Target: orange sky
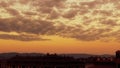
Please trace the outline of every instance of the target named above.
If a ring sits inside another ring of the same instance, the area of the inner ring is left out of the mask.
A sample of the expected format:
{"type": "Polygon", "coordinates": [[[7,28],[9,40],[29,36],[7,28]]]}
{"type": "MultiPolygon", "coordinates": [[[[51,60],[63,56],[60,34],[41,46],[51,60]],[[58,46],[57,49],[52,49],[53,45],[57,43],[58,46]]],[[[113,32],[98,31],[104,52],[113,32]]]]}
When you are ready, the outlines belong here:
{"type": "Polygon", "coordinates": [[[119,50],[120,48],[119,43],[115,42],[109,42],[93,41],[89,42],[85,41],[80,41],[73,39],[69,39],[58,37],[55,36],[54,38],[53,36],[49,38],[53,39],[49,41],[38,41],[26,42],[22,41],[8,40],[0,40],[1,45],[0,46],[0,52],[24,52],[31,53],[29,52],[45,53],[80,53],[95,54],[114,54],[116,50],[119,50]]]}
{"type": "Polygon", "coordinates": [[[119,6],[120,2],[119,0],[0,0],[0,52],[25,52],[50,53],[80,53],[101,54],[114,54],[116,50],[120,50],[120,43],[119,45],[120,37],[120,10],[119,6]]]}

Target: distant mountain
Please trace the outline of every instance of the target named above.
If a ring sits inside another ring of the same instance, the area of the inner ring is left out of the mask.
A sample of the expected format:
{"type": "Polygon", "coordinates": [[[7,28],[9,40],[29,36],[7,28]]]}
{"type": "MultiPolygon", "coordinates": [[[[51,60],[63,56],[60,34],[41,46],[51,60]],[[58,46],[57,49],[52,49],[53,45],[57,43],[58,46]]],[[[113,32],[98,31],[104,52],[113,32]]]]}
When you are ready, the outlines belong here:
{"type": "Polygon", "coordinates": [[[97,55],[87,54],[61,54],[63,55],[70,56],[76,58],[87,58],[92,56],[96,56],[107,57],[114,57],[114,55],[105,54],[101,55],[97,55]]]}
{"type": "Polygon", "coordinates": [[[116,57],[114,55],[104,54],[100,56],[104,57],[116,57]]]}
{"type": "MultiPolygon", "coordinates": [[[[18,55],[23,56],[41,56],[46,54],[38,53],[17,53],[13,52],[11,53],[0,53],[0,59],[7,59],[18,55]]],[[[101,55],[97,55],[87,54],[59,54],[57,55],[70,56],[76,58],[85,58],[93,56],[97,56],[106,57],[114,57],[114,55],[105,54],[101,55]]]]}
{"type": "Polygon", "coordinates": [[[21,56],[40,56],[45,54],[39,53],[17,53],[13,52],[11,53],[0,53],[0,59],[7,59],[18,55],[21,56]]]}
{"type": "Polygon", "coordinates": [[[86,58],[94,55],[86,54],[61,54],[63,55],[70,56],[76,58],[86,58]]]}

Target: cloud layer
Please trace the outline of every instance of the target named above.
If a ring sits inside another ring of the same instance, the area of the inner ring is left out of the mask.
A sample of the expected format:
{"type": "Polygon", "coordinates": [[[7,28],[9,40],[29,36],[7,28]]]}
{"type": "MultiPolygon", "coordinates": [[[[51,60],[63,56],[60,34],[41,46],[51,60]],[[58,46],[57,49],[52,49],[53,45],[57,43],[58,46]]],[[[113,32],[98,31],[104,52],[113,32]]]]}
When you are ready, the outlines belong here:
{"type": "Polygon", "coordinates": [[[4,34],[0,34],[0,38],[2,39],[9,40],[14,40],[27,41],[39,41],[37,40],[43,41],[48,40],[50,39],[44,39],[37,37],[39,36],[29,35],[12,35],[4,34]]]}
{"type": "Polygon", "coordinates": [[[3,39],[12,39],[16,38],[16,40],[28,41],[31,40],[39,40],[39,36],[40,35],[57,35],[63,37],[75,38],[76,39],[85,41],[89,41],[105,39],[107,40],[111,38],[116,40],[120,40],[120,34],[119,36],[120,30],[120,10],[119,6],[120,2],[119,0],[78,0],[0,0],[0,31],[5,32],[16,32],[20,34],[24,32],[28,34],[24,36],[19,35],[19,37],[17,36],[2,34],[0,34],[0,38],[3,39]],[[29,34],[33,34],[38,36],[38,37],[30,38],[32,37],[28,36],[29,34]],[[25,39],[28,38],[27,40],[25,39]]]}

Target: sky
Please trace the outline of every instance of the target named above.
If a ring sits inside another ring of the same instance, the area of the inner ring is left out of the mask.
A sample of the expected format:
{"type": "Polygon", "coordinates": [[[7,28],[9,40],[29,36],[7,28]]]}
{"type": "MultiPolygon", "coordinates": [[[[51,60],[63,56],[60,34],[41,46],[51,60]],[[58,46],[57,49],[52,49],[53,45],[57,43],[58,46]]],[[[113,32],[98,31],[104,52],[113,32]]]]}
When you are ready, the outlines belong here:
{"type": "Polygon", "coordinates": [[[16,52],[25,53],[23,52],[29,53],[33,52],[40,53],[77,53],[98,54],[114,54],[116,50],[120,50],[120,1],[118,0],[0,0],[0,51],[1,53],[6,52],[16,52]]]}

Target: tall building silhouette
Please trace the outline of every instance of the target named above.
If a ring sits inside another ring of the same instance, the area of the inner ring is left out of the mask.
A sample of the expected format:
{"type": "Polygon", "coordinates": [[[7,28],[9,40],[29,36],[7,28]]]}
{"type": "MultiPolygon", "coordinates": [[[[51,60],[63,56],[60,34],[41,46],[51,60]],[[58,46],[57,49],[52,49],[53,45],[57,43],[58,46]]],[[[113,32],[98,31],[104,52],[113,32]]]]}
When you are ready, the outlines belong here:
{"type": "Polygon", "coordinates": [[[119,50],[117,51],[116,52],[116,58],[120,59],[120,50],[119,50]]]}
{"type": "Polygon", "coordinates": [[[120,50],[119,50],[117,51],[116,52],[116,68],[120,68],[120,50]]]}

